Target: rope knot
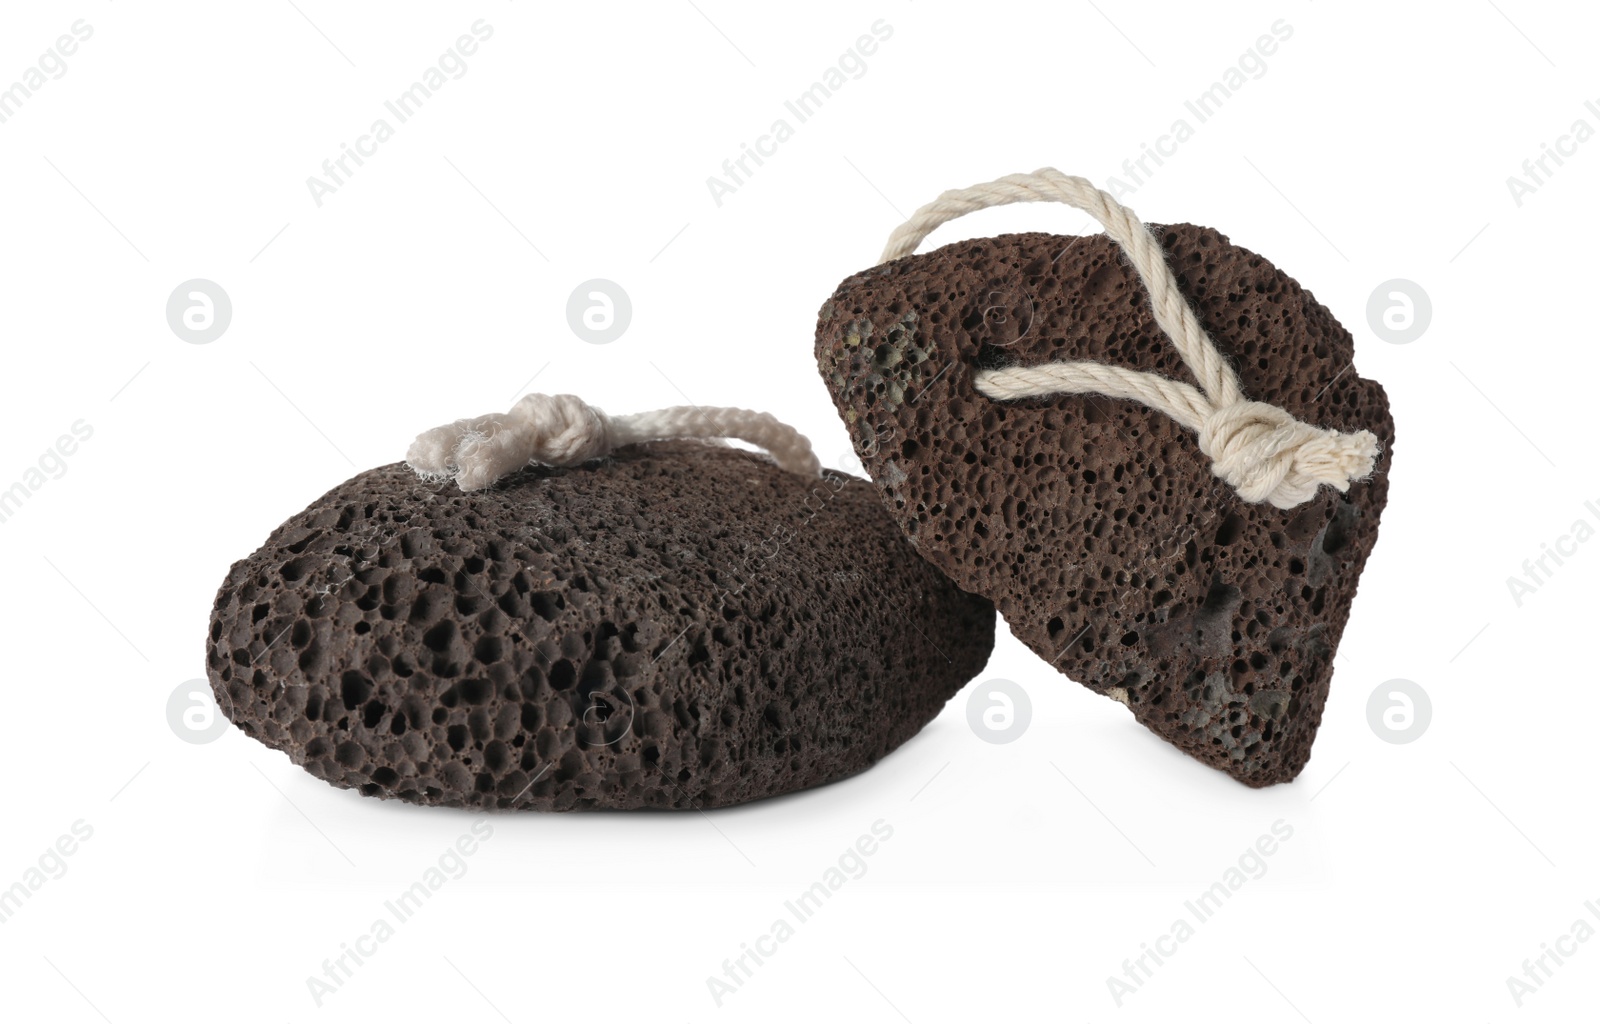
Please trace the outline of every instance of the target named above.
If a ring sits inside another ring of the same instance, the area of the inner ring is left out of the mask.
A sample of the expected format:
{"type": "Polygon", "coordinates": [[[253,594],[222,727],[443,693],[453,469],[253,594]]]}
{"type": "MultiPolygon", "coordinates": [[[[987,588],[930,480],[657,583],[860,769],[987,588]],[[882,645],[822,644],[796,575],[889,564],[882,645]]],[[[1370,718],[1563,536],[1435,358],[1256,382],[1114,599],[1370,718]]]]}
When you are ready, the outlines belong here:
{"type": "Polygon", "coordinates": [[[533,461],[554,466],[573,466],[608,454],[612,448],[610,421],[603,412],[572,395],[528,394],[518,401],[508,413],[486,415],[458,421],[420,433],[407,451],[407,462],[422,476],[438,480],[453,476],[465,492],[484,488],[533,461]]]}
{"type": "Polygon", "coordinates": [[[1348,434],[1303,423],[1281,408],[1267,403],[1245,400],[1217,408],[1204,417],[1197,434],[1200,450],[1213,460],[1213,472],[1233,487],[1246,502],[1266,501],[1283,510],[1310,500],[1323,483],[1344,493],[1352,480],[1371,475],[1378,449],[1377,439],[1369,430],[1348,434]]]}
{"type": "Polygon", "coordinates": [[[570,394],[556,395],[529,394],[515,404],[509,414],[516,422],[516,427],[536,451],[531,458],[555,466],[575,465],[608,454],[611,449],[610,420],[603,411],[570,394]]]}
{"type": "Polygon", "coordinates": [[[818,476],[821,467],[806,437],[769,414],[736,408],[680,406],[612,418],[574,395],[529,394],[520,399],[509,412],[464,419],[420,433],[408,449],[406,461],[422,478],[439,481],[453,477],[462,491],[481,490],[532,462],[552,466],[576,466],[607,455],[617,448],[656,440],[737,438],[764,448],[783,469],[804,476],[818,476]]]}

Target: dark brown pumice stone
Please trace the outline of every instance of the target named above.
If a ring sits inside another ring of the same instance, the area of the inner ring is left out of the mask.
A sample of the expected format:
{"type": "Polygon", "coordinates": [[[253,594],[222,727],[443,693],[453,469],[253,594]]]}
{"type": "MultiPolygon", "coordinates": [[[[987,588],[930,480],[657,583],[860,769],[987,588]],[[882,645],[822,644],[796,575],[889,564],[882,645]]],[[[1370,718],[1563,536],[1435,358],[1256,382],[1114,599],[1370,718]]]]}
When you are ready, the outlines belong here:
{"type": "Polygon", "coordinates": [[[837,474],[802,478],[749,451],[695,442],[665,442],[622,448],[609,457],[573,469],[527,468],[486,490],[464,493],[453,483],[426,483],[403,463],[374,469],[341,484],[277,529],[257,552],[232,567],[216,598],[209,632],[208,671],[219,704],[240,729],[335,786],[416,803],[491,809],[707,808],[735,804],[828,783],[863,771],[916,733],[985,664],[993,643],[994,609],[988,600],[963,593],[919,557],[898,531],[869,482],[837,474]]]}
{"type": "Polygon", "coordinates": [[[846,278],[820,312],[816,340],[819,368],[860,456],[908,539],[959,586],[992,599],[1016,636],[1057,670],[1128,706],[1139,721],[1186,752],[1254,787],[1293,780],[1306,763],[1322,716],[1337,647],[1385,504],[1394,430],[1384,390],[1353,370],[1353,340],[1327,309],[1279,269],[1209,228],[1183,224],[1152,227],[1186,297],[1220,351],[1234,364],[1247,398],[1274,404],[1316,426],[1374,432],[1383,447],[1374,473],[1342,494],[1324,485],[1313,500],[1289,510],[1245,502],[1214,473],[1191,431],[1137,402],[1068,394],[998,403],[974,390],[973,375],[982,369],[1088,359],[1197,383],[1151,315],[1148,292],[1109,238],[1025,234],[964,241],[846,278]]]}

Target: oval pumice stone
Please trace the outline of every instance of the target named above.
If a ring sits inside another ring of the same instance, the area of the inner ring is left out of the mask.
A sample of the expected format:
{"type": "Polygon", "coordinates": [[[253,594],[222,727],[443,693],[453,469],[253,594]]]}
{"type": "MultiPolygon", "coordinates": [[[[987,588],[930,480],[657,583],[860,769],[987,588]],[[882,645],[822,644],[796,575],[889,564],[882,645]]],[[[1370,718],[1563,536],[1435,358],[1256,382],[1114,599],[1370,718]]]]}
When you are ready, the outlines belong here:
{"type": "Polygon", "coordinates": [[[1033,233],[962,241],[846,278],[820,312],[815,343],[821,374],[890,512],[919,551],[959,586],[992,599],[1015,635],[1055,669],[1128,707],[1137,720],[1182,750],[1254,787],[1289,781],[1305,766],[1322,716],[1341,635],[1386,502],[1395,429],[1384,390],[1353,370],[1354,341],[1331,313],[1287,274],[1208,227],[1152,226],[1181,291],[1238,377],[1247,398],[1279,406],[1307,423],[1343,431],[1370,430],[1382,444],[1375,473],[1341,493],[1325,485],[1313,499],[1289,511],[1244,501],[1214,473],[1194,434],[1163,413],[1132,401],[1080,394],[995,402],[976,390],[973,376],[982,369],[1084,359],[1198,383],[1153,317],[1148,293],[1118,246],[1104,235],[1069,237],[1033,233]]]}
{"type": "Polygon", "coordinates": [[[990,601],[962,592],[919,557],[889,518],[870,483],[838,474],[801,478],[746,450],[694,442],[665,442],[622,448],[607,458],[568,470],[530,466],[487,490],[464,493],[453,483],[424,482],[403,463],[367,471],[333,489],[276,530],[256,553],[232,566],[214,602],[207,669],[219,705],[238,728],[335,786],[421,804],[493,809],[706,808],[735,804],[832,782],[863,771],[916,733],[987,662],[996,618],[990,601]]]}

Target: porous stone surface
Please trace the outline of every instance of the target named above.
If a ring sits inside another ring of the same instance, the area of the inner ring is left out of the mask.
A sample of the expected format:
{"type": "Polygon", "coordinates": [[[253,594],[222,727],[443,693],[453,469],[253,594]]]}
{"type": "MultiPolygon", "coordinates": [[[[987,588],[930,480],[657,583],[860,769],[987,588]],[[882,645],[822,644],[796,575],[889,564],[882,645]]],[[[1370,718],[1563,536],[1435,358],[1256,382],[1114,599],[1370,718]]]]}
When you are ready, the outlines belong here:
{"type": "Polygon", "coordinates": [[[692,441],[624,447],[606,459],[571,469],[529,468],[482,492],[422,481],[403,463],[367,471],[335,488],[277,529],[257,552],[232,566],[216,598],[209,631],[208,671],[219,704],[237,727],[333,785],[417,803],[490,809],[699,808],[734,804],[827,783],[863,771],[918,731],[986,661],[993,643],[994,606],[957,588],[915,554],[867,481],[835,474],[803,479],[750,452],[692,441]]]}
{"type": "Polygon", "coordinates": [[[1093,359],[1197,383],[1150,314],[1148,292],[1108,238],[1022,234],[960,242],[846,278],[821,310],[815,339],[819,368],[864,464],[908,539],[962,588],[991,598],[1017,637],[1066,676],[1127,704],[1139,721],[1191,755],[1255,787],[1293,779],[1307,762],[1326,700],[1336,651],[1386,499],[1394,430],[1383,388],[1353,371],[1353,339],[1314,297],[1276,267],[1209,228],[1172,224],[1154,228],[1181,288],[1220,350],[1234,362],[1247,398],[1278,404],[1305,422],[1344,430],[1369,429],[1384,445],[1376,472],[1343,495],[1325,486],[1314,500],[1290,511],[1243,501],[1214,473],[1192,434],[1164,415],[1130,401],[1067,395],[998,403],[976,392],[972,378],[981,368],[1093,359]]]}

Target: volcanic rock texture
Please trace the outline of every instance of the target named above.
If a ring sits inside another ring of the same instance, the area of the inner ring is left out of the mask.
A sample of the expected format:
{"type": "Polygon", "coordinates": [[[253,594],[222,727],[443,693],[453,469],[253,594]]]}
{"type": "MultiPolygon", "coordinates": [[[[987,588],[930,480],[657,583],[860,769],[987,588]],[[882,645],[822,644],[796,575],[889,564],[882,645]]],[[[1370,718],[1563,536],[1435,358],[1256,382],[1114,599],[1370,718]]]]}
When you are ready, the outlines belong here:
{"type": "Polygon", "coordinates": [[[692,441],[632,446],[582,468],[527,468],[488,490],[464,494],[452,483],[424,483],[403,463],[368,471],[342,484],[279,527],[256,553],[232,567],[216,599],[209,632],[208,671],[219,704],[239,728],[333,785],[417,803],[501,809],[700,808],[733,804],[827,783],[864,770],[918,731],[985,662],[993,642],[994,609],[987,600],[963,593],[915,554],[865,481],[833,474],[805,479],[745,451],[692,441]]]}
{"type": "Polygon", "coordinates": [[[992,599],[1017,636],[1051,665],[1095,691],[1125,702],[1139,721],[1186,752],[1254,787],[1291,780],[1307,762],[1327,696],[1335,653],[1385,504],[1394,431],[1384,390],[1353,371],[1353,339],[1311,295],[1260,256],[1235,246],[1212,228],[1176,225],[1153,228],[1183,291],[1220,350],[1234,362],[1247,398],[1278,404],[1312,425],[1375,432],[1384,447],[1375,473],[1343,495],[1325,486],[1314,500],[1289,511],[1244,502],[1213,473],[1194,436],[1164,415],[1130,401],[1075,395],[995,403],[973,389],[979,369],[1062,360],[1097,360],[1197,383],[1152,317],[1147,292],[1115,244],[1104,236],[1012,235],[961,242],[863,272],[845,280],[820,312],[816,340],[819,368],[868,471],[907,537],[959,586],[992,599]]]}

